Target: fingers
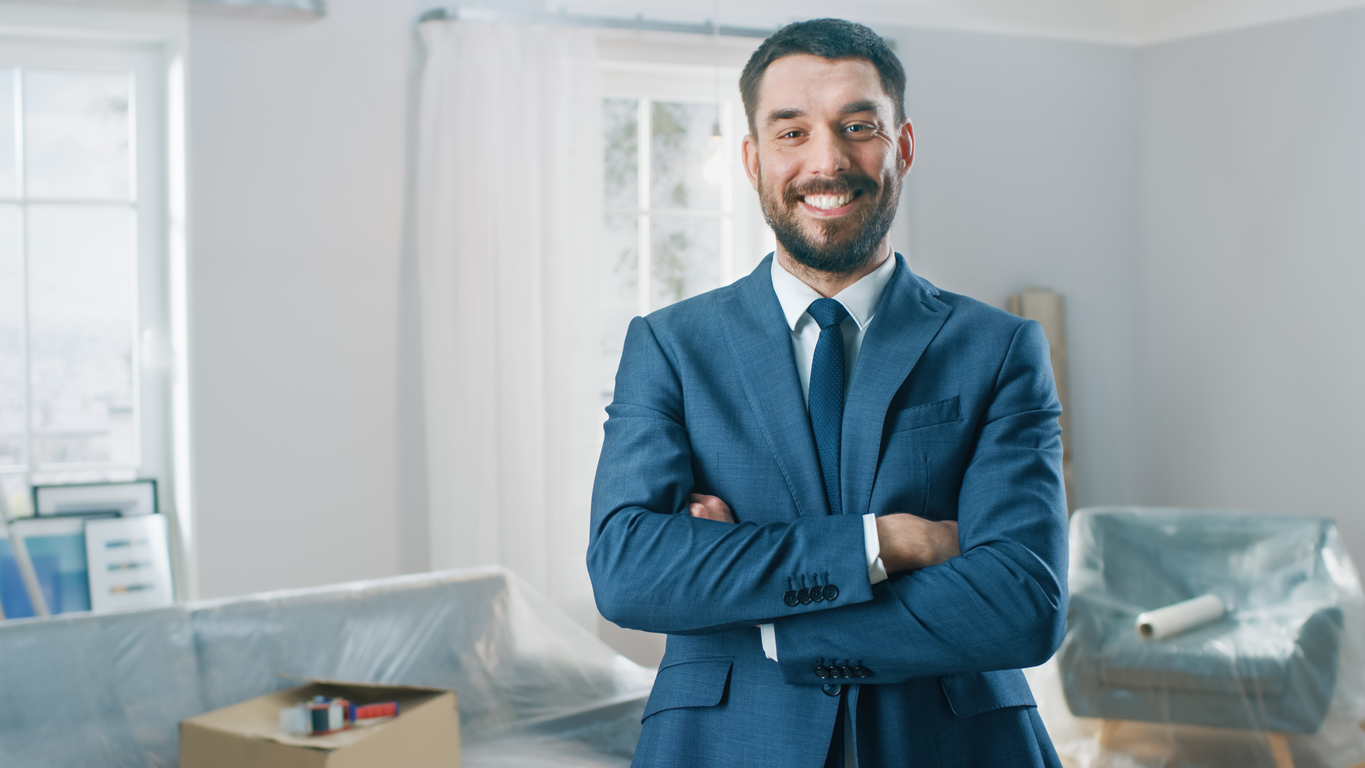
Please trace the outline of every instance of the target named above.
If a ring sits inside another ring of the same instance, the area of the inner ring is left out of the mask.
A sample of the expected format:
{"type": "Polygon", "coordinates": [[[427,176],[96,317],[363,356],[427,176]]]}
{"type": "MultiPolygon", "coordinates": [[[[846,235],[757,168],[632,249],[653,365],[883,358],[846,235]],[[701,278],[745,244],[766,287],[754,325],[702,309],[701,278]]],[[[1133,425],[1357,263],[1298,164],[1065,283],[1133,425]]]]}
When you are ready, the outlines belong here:
{"type": "Polygon", "coordinates": [[[689,512],[691,516],[706,519],[715,520],[723,522],[729,521],[717,515],[700,503],[692,503],[689,507],[689,512]]]}
{"type": "Polygon", "coordinates": [[[690,495],[689,514],[695,517],[731,523],[735,522],[732,512],[726,503],[718,497],[695,493],[690,495]]]}

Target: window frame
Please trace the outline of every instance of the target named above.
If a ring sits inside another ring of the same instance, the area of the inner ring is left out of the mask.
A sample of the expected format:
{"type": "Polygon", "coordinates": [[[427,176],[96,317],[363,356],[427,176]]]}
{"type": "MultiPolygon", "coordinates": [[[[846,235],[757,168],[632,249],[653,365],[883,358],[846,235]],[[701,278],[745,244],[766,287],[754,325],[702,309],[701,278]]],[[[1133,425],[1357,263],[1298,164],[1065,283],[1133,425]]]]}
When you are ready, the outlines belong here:
{"type": "Polygon", "coordinates": [[[650,304],[651,275],[650,270],[650,218],[655,213],[720,219],[720,286],[727,285],[751,271],[771,249],[775,241],[762,218],[758,202],[740,163],[739,139],[747,133],[742,104],[738,97],[739,68],[733,67],[615,60],[603,59],[600,63],[603,80],[603,97],[637,100],[637,205],[630,209],[604,209],[604,214],[637,214],[638,309],[641,316],[657,308],[650,304]],[[721,211],[694,211],[653,207],[650,200],[649,158],[652,106],[655,101],[718,104],[722,140],[730,170],[730,182],[721,186],[721,211]]]}
{"type": "MultiPolygon", "coordinates": [[[[130,72],[132,79],[130,125],[133,142],[131,163],[132,189],[128,201],[32,198],[26,195],[21,138],[15,142],[19,157],[18,197],[0,197],[0,204],[17,206],[22,214],[29,205],[84,204],[132,208],[135,214],[134,325],[129,329],[132,352],[132,384],[138,411],[133,462],[36,463],[33,456],[32,377],[29,344],[29,286],[25,265],[25,462],[0,468],[0,477],[22,476],[26,486],[63,476],[82,479],[150,477],[158,479],[159,505],[169,511],[174,510],[174,464],[172,408],[174,362],[171,353],[172,329],[168,192],[168,143],[169,139],[167,57],[166,46],[155,43],[92,39],[35,38],[0,35],[0,67],[14,69],[17,84],[23,69],[130,72]]],[[[28,264],[27,215],[20,215],[24,265],[28,264]]],[[[22,133],[22,89],[16,88],[16,119],[22,133]]]]}
{"type": "MultiPolygon", "coordinates": [[[[637,112],[636,125],[637,201],[633,208],[603,208],[604,220],[607,215],[637,215],[636,251],[637,289],[635,313],[642,316],[661,307],[652,305],[651,247],[651,218],[653,214],[720,219],[720,258],[718,287],[722,287],[751,272],[775,246],[775,237],[762,215],[758,199],[743,168],[739,140],[748,132],[737,83],[742,68],[733,66],[651,61],[605,56],[599,60],[603,99],[636,99],[637,112]],[[651,132],[652,106],[655,101],[718,104],[720,129],[730,171],[730,181],[721,188],[721,211],[697,211],[652,207],[650,199],[649,159],[651,132]]],[[[603,348],[600,399],[604,408],[612,399],[615,366],[605,362],[609,351],[620,356],[619,339],[610,339],[605,327],[600,331],[603,348]]],[[[694,53],[700,48],[686,47],[694,53]]]]}

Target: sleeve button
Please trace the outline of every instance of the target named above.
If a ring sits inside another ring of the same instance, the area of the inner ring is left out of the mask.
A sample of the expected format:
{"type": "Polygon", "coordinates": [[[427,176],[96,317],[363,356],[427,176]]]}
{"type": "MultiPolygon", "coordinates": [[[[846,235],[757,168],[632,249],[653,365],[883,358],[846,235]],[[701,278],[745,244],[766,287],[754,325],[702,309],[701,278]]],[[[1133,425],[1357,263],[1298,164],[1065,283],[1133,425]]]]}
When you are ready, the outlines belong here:
{"type": "Polygon", "coordinates": [[[799,602],[798,595],[795,590],[788,590],[785,594],[783,600],[786,605],[790,607],[795,607],[799,602]]]}
{"type": "Polygon", "coordinates": [[[838,587],[832,584],[828,584],[823,587],[823,599],[827,601],[833,601],[838,597],[839,593],[838,587]]]}

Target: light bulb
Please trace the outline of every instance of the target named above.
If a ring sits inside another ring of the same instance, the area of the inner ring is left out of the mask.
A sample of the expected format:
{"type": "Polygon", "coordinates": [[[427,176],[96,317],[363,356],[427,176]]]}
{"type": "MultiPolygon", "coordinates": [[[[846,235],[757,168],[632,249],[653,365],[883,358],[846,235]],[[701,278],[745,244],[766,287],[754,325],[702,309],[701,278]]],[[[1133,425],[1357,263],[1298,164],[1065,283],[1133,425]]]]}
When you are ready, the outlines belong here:
{"type": "Polygon", "coordinates": [[[722,185],[727,182],[729,175],[723,138],[717,131],[710,137],[707,156],[702,168],[703,176],[706,181],[717,186],[722,185]]]}

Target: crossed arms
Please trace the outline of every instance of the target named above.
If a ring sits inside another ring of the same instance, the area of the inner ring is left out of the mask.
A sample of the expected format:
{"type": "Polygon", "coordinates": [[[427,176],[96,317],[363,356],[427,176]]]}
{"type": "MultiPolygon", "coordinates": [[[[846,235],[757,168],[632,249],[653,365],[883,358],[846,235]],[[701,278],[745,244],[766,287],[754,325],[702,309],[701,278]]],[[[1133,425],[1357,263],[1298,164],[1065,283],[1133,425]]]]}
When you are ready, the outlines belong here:
{"type": "MultiPolygon", "coordinates": [[[[957,521],[932,521],[905,513],[891,513],[877,519],[877,533],[880,543],[880,555],[888,574],[914,570],[939,564],[960,554],[957,521]]],[[[726,523],[736,522],[728,505],[720,497],[694,493],[689,496],[688,512],[691,516],[726,523]]]]}
{"type": "Polygon", "coordinates": [[[785,680],[813,685],[811,670],[821,658],[855,658],[876,673],[870,683],[894,683],[917,677],[1033,666],[1049,658],[1065,630],[1065,506],[1061,490],[1058,414],[1045,341],[1037,324],[1020,323],[1000,365],[960,487],[957,528],[902,514],[880,515],[877,527],[889,579],[873,587],[867,578],[861,518],[854,515],[800,518],[786,523],[723,522],[717,500],[693,500],[692,458],[679,375],[645,319],[635,319],[628,334],[594,490],[588,562],[599,609],[606,618],[624,627],[677,634],[718,632],[773,622],[785,680]],[[840,590],[838,601],[788,607],[780,602],[792,574],[826,571],[840,590]]]}

